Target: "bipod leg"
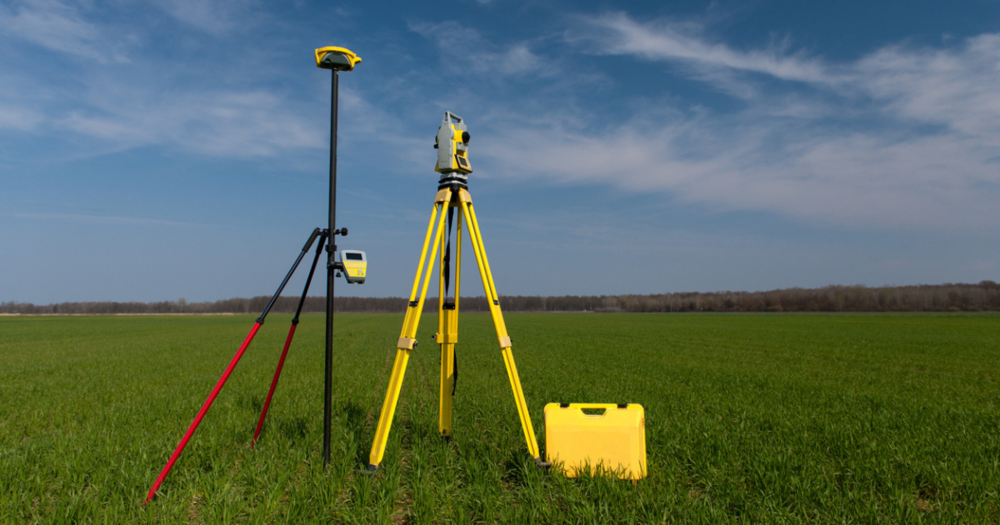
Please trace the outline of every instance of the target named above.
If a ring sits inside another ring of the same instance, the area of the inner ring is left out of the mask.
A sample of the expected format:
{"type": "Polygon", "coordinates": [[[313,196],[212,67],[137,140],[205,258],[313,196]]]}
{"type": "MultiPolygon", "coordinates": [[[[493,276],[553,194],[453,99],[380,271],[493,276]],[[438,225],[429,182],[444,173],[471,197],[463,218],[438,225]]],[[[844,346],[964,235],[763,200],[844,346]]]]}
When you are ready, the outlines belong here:
{"type": "Polygon", "coordinates": [[[266,316],[304,256],[316,238],[322,234],[321,229],[315,228],[306,244],[274,295],[269,302],[227,368],[224,372],[180,442],[160,474],[149,491],[143,504],[147,504],[154,496],[156,492],[180,455],[234,369],[265,320],[266,316]]]}
{"type": "Polygon", "coordinates": [[[275,372],[272,382],[249,448],[254,448],[256,442],[261,432],[277,384],[279,380],[288,351],[295,332],[304,303],[308,293],[313,276],[327,238],[327,233],[321,233],[315,254],[294,318],[292,319],[290,329],[275,372]]]}
{"type": "Polygon", "coordinates": [[[529,452],[537,461],[541,464],[539,449],[527,405],[520,382],[511,349],[511,341],[506,329],[499,303],[499,299],[489,266],[475,213],[471,202],[461,201],[463,214],[468,222],[470,237],[472,242],[490,311],[495,327],[520,419],[529,452]]]}
{"type": "Polygon", "coordinates": [[[438,193],[426,234],[400,337],[397,344],[397,351],[389,383],[372,446],[368,470],[372,471],[376,470],[383,457],[393,417],[400,393],[410,352],[418,345],[415,338],[433,266],[445,225],[447,207],[451,197],[451,190],[445,189],[438,193]],[[422,274],[424,284],[420,287],[419,300],[417,294],[422,274]],[[428,247],[432,251],[428,260],[428,247]],[[435,234],[435,223],[437,218],[437,225],[435,234]]]}

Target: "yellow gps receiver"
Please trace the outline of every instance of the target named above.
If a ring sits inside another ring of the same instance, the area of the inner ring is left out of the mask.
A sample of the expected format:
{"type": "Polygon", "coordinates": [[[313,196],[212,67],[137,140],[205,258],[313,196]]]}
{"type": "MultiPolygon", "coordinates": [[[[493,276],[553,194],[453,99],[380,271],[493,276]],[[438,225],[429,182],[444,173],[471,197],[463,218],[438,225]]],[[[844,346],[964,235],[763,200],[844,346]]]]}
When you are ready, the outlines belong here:
{"type": "Polygon", "coordinates": [[[435,169],[438,172],[445,174],[453,173],[468,174],[473,171],[467,155],[470,136],[462,118],[446,110],[436,137],[436,142],[434,147],[438,149],[438,159],[435,169]]]}
{"type": "Polygon", "coordinates": [[[332,69],[340,71],[349,71],[353,70],[354,66],[363,60],[354,53],[346,48],[329,46],[315,49],[315,55],[317,67],[325,69],[332,69]]]}
{"type": "Polygon", "coordinates": [[[362,284],[365,282],[367,261],[365,252],[358,250],[340,250],[341,263],[345,277],[348,283],[353,283],[362,284]]]}

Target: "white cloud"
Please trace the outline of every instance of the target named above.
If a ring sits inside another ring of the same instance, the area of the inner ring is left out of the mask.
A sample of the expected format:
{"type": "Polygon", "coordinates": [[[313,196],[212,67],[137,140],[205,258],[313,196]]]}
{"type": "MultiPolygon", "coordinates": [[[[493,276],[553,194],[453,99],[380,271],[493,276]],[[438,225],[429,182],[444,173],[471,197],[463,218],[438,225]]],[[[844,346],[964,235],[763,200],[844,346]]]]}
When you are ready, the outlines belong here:
{"type": "Polygon", "coordinates": [[[410,23],[410,29],[434,41],[438,45],[447,71],[469,73],[515,74],[531,72],[538,74],[547,74],[550,66],[538,55],[531,51],[527,43],[519,42],[505,48],[489,42],[477,31],[453,21],[449,21],[437,24],[427,23],[410,23]]]}
{"type": "Polygon", "coordinates": [[[63,54],[85,57],[102,62],[121,62],[128,61],[119,44],[106,37],[98,26],[85,19],[76,6],[62,3],[55,0],[23,0],[9,7],[0,5],[0,34],[5,34],[63,54]]]}
{"type": "MultiPolygon", "coordinates": [[[[578,19],[569,31],[570,41],[590,54],[634,56],[649,61],[683,65],[679,72],[721,87],[742,99],[745,109],[725,115],[708,109],[680,110],[678,100],[633,99],[621,125],[606,125],[607,112],[575,96],[595,87],[580,80],[551,49],[535,41],[489,42],[480,32],[455,22],[410,24],[411,29],[433,41],[441,53],[440,69],[408,77],[405,89],[383,91],[404,99],[435,100],[439,78],[461,71],[465,78],[480,80],[525,73],[539,81],[539,92],[512,97],[500,90],[464,90],[447,96],[462,97],[460,106],[475,108],[492,136],[477,134],[475,155],[490,158],[476,174],[520,174],[572,184],[609,184],[635,192],[658,191],[715,209],[763,211],[830,223],[891,227],[1000,225],[1000,154],[1000,35],[983,35],[939,49],[882,48],[857,61],[837,64],[778,45],[746,51],[706,36],[706,28],[667,21],[638,22],[623,13],[578,19]]],[[[224,156],[269,156],[304,148],[325,148],[328,138],[325,119],[312,118],[312,109],[252,83],[247,89],[225,88],[224,73],[215,72],[219,86],[206,87],[170,82],[179,69],[176,63],[93,66],[81,81],[87,86],[56,102],[58,93],[44,101],[0,93],[0,127],[26,131],[52,125],[123,147],[150,144],[175,144],[189,150],[224,156]]],[[[87,21],[80,10],[51,0],[29,0],[8,8],[0,5],[0,31],[56,50],[54,35],[64,33],[75,54],[103,61],[115,56],[104,27],[87,21]]],[[[351,126],[353,141],[366,136],[393,152],[397,166],[428,156],[426,137],[409,138],[410,121],[367,102],[360,93],[344,88],[341,93],[343,120],[351,126]]],[[[199,5],[179,0],[156,4],[179,19],[207,31],[224,30],[254,4],[238,0],[199,5]]]]}
{"type": "Polygon", "coordinates": [[[27,109],[16,107],[4,107],[0,106],[0,128],[5,128],[26,131],[34,129],[43,119],[42,115],[27,109]]]}
{"type": "Polygon", "coordinates": [[[391,169],[391,165],[404,166],[410,171],[412,164],[420,162],[427,158],[430,141],[426,137],[403,133],[400,130],[406,127],[400,116],[389,113],[383,108],[371,103],[358,91],[347,88],[339,88],[339,113],[341,129],[349,130],[349,134],[341,139],[358,144],[377,144],[382,154],[383,169],[391,169]],[[396,159],[395,163],[385,162],[387,158],[396,159]]]}
{"type": "MultiPolygon", "coordinates": [[[[281,96],[260,81],[275,64],[264,61],[257,63],[246,87],[231,86],[226,76],[241,66],[232,62],[212,63],[213,57],[156,55],[157,60],[128,62],[119,51],[119,43],[134,43],[137,54],[152,51],[143,44],[151,28],[135,24],[128,36],[119,38],[121,29],[101,6],[88,3],[78,5],[51,0],[24,0],[9,7],[0,3],[0,46],[21,40],[61,54],[56,61],[28,47],[1,57],[0,96],[0,128],[48,134],[61,130],[99,139],[112,151],[140,145],[173,144],[192,151],[225,156],[268,156],[291,150],[324,147],[325,128],[315,125],[305,105],[281,96]]],[[[242,7],[254,5],[248,0],[223,1],[204,3],[181,1],[156,3],[187,23],[215,31],[242,17],[242,7]]]]}
{"type": "Polygon", "coordinates": [[[155,0],[152,2],[165,12],[179,21],[211,34],[220,35],[228,32],[239,26],[245,26],[252,23],[259,2],[252,0],[155,0]]]}
{"type": "Polygon", "coordinates": [[[978,156],[970,156],[969,146],[957,138],[925,137],[913,140],[898,140],[861,133],[835,137],[821,135],[796,137],[783,131],[780,121],[761,129],[761,122],[732,133],[733,121],[725,118],[671,121],[656,132],[637,132],[634,126],[618,127],[598,136],[563,130],[517,128],[492,138],[479,150],[503,173],[550,178],[562,183],[607,183],[635,192],[666,191],[687,202],[700,203],[714,209],[767,211],[810,220],[856,226],[954,228],[1000,226],[1000,211],[996,207],[997,192],[982,192],[975,182],[988,180],[1000,185],[997,166],[978,156]],[[694,131],[703,138],[715,135],[710,144],[702,144],[702,155],[692,157],[686,143],[694,131]],[[776,134],[784,144],[780,150],[768,152],[764,145],[776,134]]]}
{"type": "Polygon", "coordinates": [[[975,137],[994,147],[1000,144],[1000,66],[1000,34],[984,34],[967,40],[963,46],[948,50],[921,49],[913,50],[895,46],[880,50],[858,62],[853,68],[856,74],[858,88],[886,103],[886,109],[902,118],[945,125],[954,131],[970,137],[975,137]]]}
{"type": "MultiPolygon", "coordinates": [[[[892,46],[878,50],[854,63],[833,65],[816,58],[806,58],[803,53],[787,54],[785,45],[766,49],[741,51],[694,35],[704,31],[698,26],[665,22],[641,24],[624,14],[619,13],[581,19],[581,27],[588,30],[586,36],[579,36],[580,30],[569,31],[570,39],[586,45],[590,53],[616,55],[633,55],[652,60],[690,64],[702,73],[693,76],[723,84],[733,83],[734,76],[747,72],[763,74],[782,81],[795,81],[827,88],[847,97],[868,96],[883,104],[882,108],[897,117],[944,125],[968,135],[1000,137],[1000,92],[994,87],[1000,84],[1000,34],[986,34],[967,39],[962,46],[951,49],[909,49],[902,46],[892,46]]],[[[850,106],[855,100],[841,100],[842,107],[850,106]]],[[[762,100],[756,104],[773,104],[774,100],[762,100]]],[[[813,110],[819,106],[808,104],[813,110]]]]}
{"type": "Polygon", "coordinates": [[[279,97],[264,91],[223,91],[164,93],[144,92],[130,96],[127,90],[112,90],[108,97],[90,100],[92,109],[74,112],[58,124],[85,135],[111,140],[123,146],[166,143],[176,144],[191,150],[223,156],[269,156],[286,150],[323,147],[326,133],[298,114],[279,97]]]}
{"type": "Polygon", "coordinates": [[[785,80],[829,83],[836,82],[837,78],[820,62],[802,55],[786,55],[783,47],[745,52],[732,49],[724,43],[710,42],[698,35],[700,28],[692,24],[664,23],[639,24],[624,13],[617,13],[594,17],[582,17],[580,26],[570,31],[568,35],[571,40],[587,45],[592,53],[606,55],[636,55],[651,60],[672,60],[695,66],[706,71],[731,69],[766,74],[785,80]]]}
{"type": "Polygon", "coordinates": [[[41,95],[30,90],[38,86],[30,82],[21,82],[16,89],[7,89],[0,91],[0,128],[50,135],[59,130],[98,139],[112,151],[146,145],[175,145],[187,150],[213,155],[236,157],[267,157],[304,149],[320,149],[326,147],[329,131],[312,117],[306,104],[293,101],[258,86],[243,90],[220,87],[205,88],[171,84],[155,74],[126,74],[116,71],[109,74],[96,74],[86,79],[85,89],[48,86],[41,95]]]}
{"type": "Polygon", "coordinates": [[[782,89],[757,89],[744,98],[745,110],[726,114],[703,109],[684,115],[655,104],[636,110],[631,121],[595,132],[593,125],[550,124],[559,118],[536,119],[532,126],[504,125],[478,150],[493,161],[494,171],[548,178],[564,183],[603,183],[638,192],[661,191],[712,209],[765,211],[826,223],[881,227],[980,228],[1000,226],[1000,167],[996,149],[1000,135],[1000,35],[981,35],[950,49],[910,49],[900,46],[885,47],[853,63],[833,64],[780,49],[742,51],[698,36],[700,28],[667,23],[639,23],[622,14],[584,19],[580,26],[591,35],[570,39],[591,53],[632,55],[647,60],[680,63],[693,78],[735,87],[748,72],[778,83],[782,89]]]}

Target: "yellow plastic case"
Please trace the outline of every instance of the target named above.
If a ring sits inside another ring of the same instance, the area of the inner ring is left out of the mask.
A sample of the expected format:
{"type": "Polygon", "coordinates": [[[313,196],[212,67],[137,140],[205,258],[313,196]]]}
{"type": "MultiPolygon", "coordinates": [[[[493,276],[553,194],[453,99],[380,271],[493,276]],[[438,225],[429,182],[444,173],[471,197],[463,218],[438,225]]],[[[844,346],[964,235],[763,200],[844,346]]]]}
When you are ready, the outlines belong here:
{"type": "Polygon", "coordinates": [[[621,479],[639,480],[647,475],[644,418],[643,406],[635,404],[628,405],[580,403],[565,404],[549,403],[544,408],[547,461],[561,463],[563,470],[568,477],[575,477],[588,465],[592,474],[599,471],[617,473],[621,479]],[[594,409],[595,414],[586,414],[583,409],[594,409]]]}

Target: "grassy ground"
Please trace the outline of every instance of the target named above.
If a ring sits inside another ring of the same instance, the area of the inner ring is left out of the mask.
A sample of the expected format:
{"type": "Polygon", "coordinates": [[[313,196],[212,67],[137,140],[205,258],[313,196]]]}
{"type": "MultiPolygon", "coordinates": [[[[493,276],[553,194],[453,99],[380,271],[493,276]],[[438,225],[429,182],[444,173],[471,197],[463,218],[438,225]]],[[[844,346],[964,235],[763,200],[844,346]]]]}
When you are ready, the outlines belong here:
{"type": "Polygon", "coordinates": [[[337,316],[333,463],[328,473],[321,467],[323,316],[304,316],[257,450],[247,449],[288,325],[289,316],[271,315],[152,504],[142,507],[141,500],[252,324],[254,317],[0,317],[0,523],[120,522],[547,523],[997,523],[1000,514],[1000,315],[771,315],[515,314],[506,316],[526,397],[544,450],[542,407],[549,402],[633,402],[645,406],[649,478],[636,484],[600,478],[571,480],[537,471],[528,455],[488,315],[466,314],[461,318],[454,441],[437,437],[437,350],[431,339],[437,317],[425,315],[382,467],[377,476],[363,475],[402,319],[395,315],[341,315],[337,316]]]}

